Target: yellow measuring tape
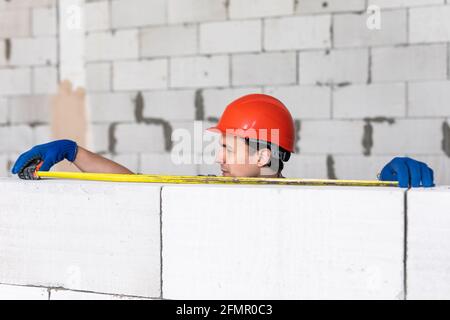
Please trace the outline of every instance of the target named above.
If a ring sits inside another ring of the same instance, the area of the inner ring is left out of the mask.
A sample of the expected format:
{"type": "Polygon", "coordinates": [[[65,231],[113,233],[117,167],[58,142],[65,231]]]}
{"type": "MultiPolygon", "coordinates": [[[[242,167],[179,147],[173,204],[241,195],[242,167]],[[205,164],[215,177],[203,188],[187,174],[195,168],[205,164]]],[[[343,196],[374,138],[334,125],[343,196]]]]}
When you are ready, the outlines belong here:
{"type": "Polygon", "coordinates": [[[240,184],[263,185],[293,185],[316,186],[354,186],[393,187],[398,186],[398,182],[370,180],[336,180],[285,178],[244,177],[207,176],[190,176],[133,174],[116,174],[94,173],[66,172],[52,172],[38,171],[34,174],[41,178],[48,178],[71,179],[98,181],[121,182],[159,183],[164,184],[240,184]]]}

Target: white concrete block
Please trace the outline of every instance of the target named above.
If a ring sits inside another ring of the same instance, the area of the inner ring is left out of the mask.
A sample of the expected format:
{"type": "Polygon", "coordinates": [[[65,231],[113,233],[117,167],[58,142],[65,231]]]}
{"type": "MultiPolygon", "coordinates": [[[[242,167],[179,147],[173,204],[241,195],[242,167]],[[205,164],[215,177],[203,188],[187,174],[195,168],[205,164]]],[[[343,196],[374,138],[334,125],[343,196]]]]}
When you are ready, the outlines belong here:
{"type": "Polygon", "coordinates": [[[413,117],[450,117],[450,81],[437,81],[435,82],[412,82],[408,84],[408,116],[413,117]]]}
{"type": "Polygon", "coordinates": [[[418,6],[432,6],[438,4],[444,4],[445,0],[368,0],[368,5],[375,5],[381,8],[411,7],[418,6]]]}
{"type": "Polygon", "coordinates": [[[31,127],[23,125],[17,125],[19,126],[14,126],[0,127],[0,152],[22,152],[32,147],[33,141],[33,136],[31,127]]]}
{"type": "Polygon", "coordinates": [[[392,188],[366,189],[362,188],[260,187],[238,186],[234,188],[219,186],[167,186],[162,189],[163,265],[163,298],[174,299],[389,299],[401,299],[403,295],[403,251],[404,191],[392,188]],[[262,201],[252,201],[256,198],[262,201]]]}
{"type": "Polygon", "coordinates": [[[176,88],[208,87],[215,86],[229,86],[229,59],[227,56],[219,55],[220,56],[202,57],[191,57],[175,58],[171,59],[170,68],[170,86],[176,88]]]}
{"type": "Polygon", "coordinates": [[[256,87],[251,87],[247,88],[237,88],[215,89],[207,89],[202,91],[203,104],[204,116],[205,119],[211,118],[220,118],[227,105],[236,99],[240,97],[248,94],[257,93],[261,93],[261,89],[256,87]]]}
{"type": "Polygon", "coordinates": [[[265,89],[265,93],[269,94],[281,100],[288,108],[294,119],[329,119],[331,116],[331,91],[330,87],[320,86],[287,86],[285,87],[269,87],[265,89]]]}
{"type": "Polygon", "coordinates": [[[251,54],[244,54],[232,56],[232,83],[234,86],[267,85],[273,85],[292,84],[296,83],[297,74],[296,71],[296,54],[292,52],[287,52],[285,53],[273,53],[251,54]]]}
{"type": "Polygon", "coordinates": [[[0,38],[26,37],[31,35],[31,17],[30,10],[8,10],[6,11],[0,11],[0,38]]]}
{"type": "Polygon", "coordinates": [[[56,67],[38,67],[33,69],[33,94],[56,94],[58,85],[58,72],[56,67]]]}
{"type": "Polygon", "coordinates": [[[334,23],[333,27],[334,43],[335,47],[355,47],[380,46],[402,44],[407,43],[407,27],[408,23],[406,10],[394,10],[392,11],[386,11],[381,13],[381,22],[380,29],[374,29],[372,30],[367,27],[367,21],[368,17],[367,13],[357,14],[342,14],[334,16],[334,23]]]}
{"type": "Polygon", "coordinates": [[[138,30],[134,29],[130,29],[128,30],[121,30],[114,33],[108,32],[89,33],[86,37],[86,60],[89,61],[114,60],[125,59],[134,59],[138,57],[139,51],[138,30]]]}
{"type": "Polygon", "coordinates": [[[165,152],[165,138],[162,125],[156,124],[120,124],[116,126],[115,137],[117,141],[116,150],[118,153],[149,152],[165,152]]]}
{"type": "Polygon", "coordinates": [[[50,290],[50,300],[82,300],[86,301],[87,300],[150,300],[148,299],[139,297],[135,297],[120,295],[110,295],[98,293],[81,292],[77,291],[65,290],[50,290]]]}
{"type": "Polygon", "coordinates": [[[268,17],[277,16],[292,15],[294,6],[294,0],[280,0],[276,1],[268,0],[229,0],[229,14],[231,19],[243,19],[247,18],[268,17]]]}
{"type": "Polygon", "coordinates": [[[392,84],[353,85],[335,88],[333,92],[333,118],[357,118],[392,117],[402,117],[406,116],[406,100],[405,96],[406,91],[405,84],[401,83],[396,83],[392,84]]]}
{"type": "Polygon", "coordinates": [[[295,13],[298,14],[324,13],[333,12],[348,12],[363,11],[366,9],[365,4],[365,0],[330,0],[326,1],[310,0],[298,0],[298,4],[296,5],[296,9],[295,13]]]}
{"type": "Polygon", "coordinates": [[[167,0],[154,0],[150,1],[146,0],[112,0],[112,27],[116,28],[133,27],[151,25],[157,25],[166,23],[167,11],[167,0]]]}
{"type": "Polygon", "coordinates": [[[282,172],[284,177],[289,178],[318,179],[327,179],[327,164],[325,155],[315,155],[295,154],[291,154],[289,161],[284,164],[284,168],[282,172]]]}
{"type": "Polygon", "coordinates": [[[160,297],[160,291],[160,186],[129,183],[119,184],[81,181],[20,181],[12,179],[0,181],[0,191],[4,194],[9,191],[11,196],[1,198],[2,214],[0,218],[1,231],[0,236],[3,249],[0,254],[3,262],[0,271],[2,282],[63,288],[77,290],[148,297],[160,297]],[[39,206],[20,205],[24,196],[32,203],[40,203],[39,206]]]}
{"type": "Polygon", "coordinates": [[[96,93],[87,95],[87,103],[90,116],[90,121],[95,122],[131,122],[135,120],[135,116],[134,114],[135,108],[134,104],[135,94],[129,93],[96,93]]]}
{"type": "Polygon", "coordinates": [[[19,66],[44,65],[55,65],[57,61],[57,45],[56,38],[52,37],[46,38],[17,38],[11,40],[11,56],[9,62],[10,65],[19,66]]]}
{"type": "Polygon", "coordinates": [[[111,10],[109,1],[98,1],[92,2],[85,3],[85,27],[86,31],[100,31],[109,29],[111,27],[111,23],[110,10],[111,10]]]}
{"type": "Polygon", "coordinates": [[[322,51],[307,51],[299,53],[299,80],[301,84],[310,84],[347,83],[367,83],[369,66],[369,55],[367,49],[340,49],[342,50],[322,51]]]}
{"type": "Polygon", "coordinates": [[[48,289],[44,288],[33,287],[27,286],[0,285],[0,300],[48,300],[49,294],[48,289]]]}
{"type": "Polygon", "coordinates": [[[8,122],[9,118],[8,101],[8,100],[4,98],[0,98],[0,124],[4,124],[8,122]]]}
{"type": "Polygon", "coordinates": [[[364,125],[362,121],[327,120],[311,120],[309,121],[302,121],[299,136],[300,134],[300,140],[296,142],[301,154],[361,154],[363,150],[362,141],[364,125]]]}
{"type": "Polygon", "coordinates": [[[140,159],[141,165],[141,174],[151,174],[174,175],[197,175],[197,168],[195,163],[191,162],[184,163],[182,158],[175,154],[169,153],[165,154],[145,153],[147,154],[142,154],[140,159]]]}
{"type": "Polygon", "coordinates": [[[110,91],[112,87],[111,83],[112,81],[112,65],[109,63],[90,63],[86,65],[86,81],[87,91],[89,92],[106,91],[110,91]]]}
{"type": "Polygon", "coordinates": [[[376,155],[400,155],[410,153],[425,155],[442,155],[442,149],[441,139],[442,135],[442,120],[424,119],[406,119],[402,120],[396,120],[395,124],[390,125],[386,123],[373,123],[373,144],[372,153],[376,155]]]}
{"type": "Polygon", "coordinates": [[[432,189],[412,190],[408,191],[408,233],[407,248],[408,252],[407,269],[407,275],[408,299],[450,299],[450,277],[448,271],[450,267],[450,243],[449,239],[450,221],[448,213],[448,209],[450,205],[450,188],[446,186],[432,189]]]}
{"type": "Polygon", "coordinates": [[[11,97],[9,100],[9,119],[12,124],[44,123],[50,123],[50,115],[51,101],[49,97],[45,95],[30,95],[26,96],[11,97]]]}
{"type": "Polygon", "coordinates": [[[163,119],[168,121],[175,120],[195,120],[195,90],[172,90],[170,91],[153,91],[145,92],[143,95],[145,107],[142,115],[146,118],[154,118],[163,119]]]}
{"type": "Polygon", "coordinates": [[[257,52],[261,50],[261,45],[262,22],[259,20],[251,20],[247,21],[238,21],[216,22],[206,23],[200,24],[200,53],[225,53],[248,52],[257,52]]]}
{"type": "Polygon", "coordinates": [[[414,46],[390,48],[376,48],[372,49],[372,80],[376,82],[387,81],[422,80],[438,80],[447,78],[447,49],[445,44],[436,44],[425,46],[414,46]]]}
{"type": "Polygon", "coordinates": [[[31,69],[19,68],[21,69],[0,69],[0,95],[10,95],[31,94],[31,69]]]}
{"type": "Polygon", "coordinates": [[[225,20],[227,16],[226,1],[222,0],[168,0],[168,17],[169,23],[177,23],[196,22],[220,20],[225,20]]]}
{"type": "Polygon", "coordinates": [[[168,74],[167,59],[157,59],[155,60],[132,61],[114,62],[113,69],[114,74],[113,85],[114,90],[135,90],[158,89],[167,88],[167,81],[168,74]]]}
{"type": "Polygon", "coordinates": [[[140,54],[144,57],[167,56],[171,56],[193,54],[197,53],[197,26],[193,25],[183,25],[181,26],[167,26],[147,28],[142,30],[140,34],[140,54]]]}
{"type": "Polygon", "coordinates": [[[32,20],[33,36],[51,36],[56,35],[57,25],[57,19],[56,8],[36,8],[32,10],[32,20]]]}
{"type": "Polygon", "coordinates": [[[410,9],[409,18],[409,43],[447,42],[450,41],[450,5],[445,6],[437,6],[422,8],[414,8],[410,9]]]}
{"type": "Polygon", "coordinates": [[[315,15],[313,16],[305,16],[289,17],[270,19],[265,20],[264,27],[264,48],[267,50],[286,50],[299,49],[322,48],[326,48],[331,46],[331,15],[315,15]]]}

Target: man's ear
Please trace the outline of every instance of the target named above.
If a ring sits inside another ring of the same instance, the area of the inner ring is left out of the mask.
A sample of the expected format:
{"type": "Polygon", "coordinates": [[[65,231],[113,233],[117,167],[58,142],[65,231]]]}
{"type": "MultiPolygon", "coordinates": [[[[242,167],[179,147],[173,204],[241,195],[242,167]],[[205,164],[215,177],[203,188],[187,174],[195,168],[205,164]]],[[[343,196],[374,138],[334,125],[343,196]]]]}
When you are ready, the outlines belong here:
{"type": "Polygon", "coordinates": [[[271,159],[271,152],[269,149],[265,148],[264,149],[258,150],[258,161],[257,163],[258,167],[263,167],[269,163],[271,159]]]}

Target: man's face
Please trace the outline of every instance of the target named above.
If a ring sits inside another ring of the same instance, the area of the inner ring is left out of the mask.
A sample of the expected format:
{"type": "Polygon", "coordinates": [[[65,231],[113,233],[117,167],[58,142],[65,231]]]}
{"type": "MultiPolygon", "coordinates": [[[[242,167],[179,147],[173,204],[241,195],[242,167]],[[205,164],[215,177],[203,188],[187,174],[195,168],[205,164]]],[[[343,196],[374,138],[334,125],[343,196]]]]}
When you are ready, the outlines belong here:
{"type": "Polygon", "coordinates": [[[223,176],[244,177],[257,177],[260,173],[260,164],[258,152],[249,152],[249,147],[242,138],[231,135],[227,135],[223,134],[220,139],[218,151],[216,157],[216,163],[220,164],[223,176]]]}

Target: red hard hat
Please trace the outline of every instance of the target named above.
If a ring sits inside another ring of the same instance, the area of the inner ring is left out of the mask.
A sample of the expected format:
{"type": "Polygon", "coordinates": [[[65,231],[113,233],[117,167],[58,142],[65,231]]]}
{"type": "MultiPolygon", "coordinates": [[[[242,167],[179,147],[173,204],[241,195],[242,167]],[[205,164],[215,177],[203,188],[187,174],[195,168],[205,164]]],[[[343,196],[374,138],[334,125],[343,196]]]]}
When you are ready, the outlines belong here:
{"type": "Polygon", "coordinates": [[[294,152],[295,146],[295,128],[294,121],[290,113],[284,104],[277,99],[269,95],[263,94],[249,94],[237,99],[229,104],[224,111],[217,125],[206,130],[219,132],[225,134],[230,134],[244,138],[250,138],[275,144],[290,152],[294,152]]]}

